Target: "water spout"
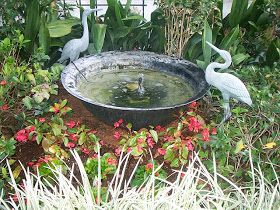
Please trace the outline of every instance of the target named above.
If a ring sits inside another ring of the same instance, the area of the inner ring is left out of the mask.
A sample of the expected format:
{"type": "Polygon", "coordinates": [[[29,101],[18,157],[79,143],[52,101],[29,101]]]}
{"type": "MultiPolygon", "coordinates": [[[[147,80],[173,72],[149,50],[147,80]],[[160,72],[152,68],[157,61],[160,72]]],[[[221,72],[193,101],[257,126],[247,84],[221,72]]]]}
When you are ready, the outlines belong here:
{"type": "Polygon", "coordinates": [[[140,95],[143,95],[145,91],[144,87],[143,86],[144,78],[144,74],[140,73],[142,74],[139,74],[138,83],[138,90],[137,90],[140,95]]]}

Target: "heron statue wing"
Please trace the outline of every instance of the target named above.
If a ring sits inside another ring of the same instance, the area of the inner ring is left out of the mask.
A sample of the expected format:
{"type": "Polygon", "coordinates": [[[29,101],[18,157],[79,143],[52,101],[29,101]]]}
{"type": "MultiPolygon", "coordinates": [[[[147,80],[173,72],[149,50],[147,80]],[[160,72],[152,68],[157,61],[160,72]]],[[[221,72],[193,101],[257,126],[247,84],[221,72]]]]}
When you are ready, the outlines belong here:
{"type": "Polygon", "coordinates": [[[223,92],[229,95],[231,97],[240,100],[249,105],[252,105],[252,101],[249,93],[243,82],[238,78],[233,75],[227,73],[223,73],[221,78],[219,79],[218,84],[216,84],[218,89],[219,89],[223,92]]]}
{"type": "Polygon", "coordinates": [[[61,63],[70,58],[70,61],[73,61],[77,59],[80,53],[80,48],[79,50],[80,43],[80,39],[73,39],[66,43],[64,47],[62,52],[61,57],[59,60],[60,63],[61,61],[61,63]]]}

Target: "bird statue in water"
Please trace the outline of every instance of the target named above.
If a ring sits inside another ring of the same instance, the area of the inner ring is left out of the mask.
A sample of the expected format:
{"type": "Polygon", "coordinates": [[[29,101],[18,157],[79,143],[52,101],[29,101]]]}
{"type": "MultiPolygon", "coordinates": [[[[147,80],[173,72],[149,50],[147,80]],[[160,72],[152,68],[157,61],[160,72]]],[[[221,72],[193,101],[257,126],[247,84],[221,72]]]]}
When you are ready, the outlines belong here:
{"type": "Polygon", "coordinates": [[[250,106],[252,105],[252,101],[250,97],[250,95],[247,89],[242,81],[236,77],[228,73],[219,73],[214,71],[215,68],[225,69],[229,67],[230,66],[232,61],[230,53],[224,50],[219,49],[210,43],[208,41],[207,44],[219,54],[225,61],[223,64],[215,62],[209,64],[206,69],[205,73],[205,77],[208,84],[212,85],[221,91],[224,102],[224,116],[220,124],[220,125],[226,121],[231,115],[229,100],[230,98],[234,98],[238,100],[239,101],[243,102],[250,106]]]}
{"type": "Polygon", "coordinates": [[[102,10],[100,9],[85,9],[82,16],[83,34],[81,38],[79,39],[73,39],[67,42],[64,47],[62,51],[61,58],[57,61],[61,63],[62,63],[67,60],[70,59],[70,62],[72,62],[78,59],[81,52],[83,52],[86,50],[87,50],[89,43],[89,35],[87,19],[88,15],[96,11],[102,10]]]}

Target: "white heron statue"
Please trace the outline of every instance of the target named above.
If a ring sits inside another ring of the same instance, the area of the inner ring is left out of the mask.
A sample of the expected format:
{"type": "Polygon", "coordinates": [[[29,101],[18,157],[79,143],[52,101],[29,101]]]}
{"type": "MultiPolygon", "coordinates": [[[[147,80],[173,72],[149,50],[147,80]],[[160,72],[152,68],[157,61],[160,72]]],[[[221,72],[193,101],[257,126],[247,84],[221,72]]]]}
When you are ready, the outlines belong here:
{"type": "Polygon", "coordinates": [[[235,76],[228,73],[219,73],[214,71],[215,68],[224,69],[228,68],[231,64],[232,61],[230,53],[224,50],[219,49],[210,43],[208,41],[207,44],[219,54],[225,61],[223,64],[215,62],[209,64],[206,69],[205,73],[205,77],[208,84],[212,85],[221,91],[224,102],[224,116],[220,124],[221,124],[227,120],[231,115],[229,100],[230,98],[234,98],[238,100],[239,101],[243,102],[250,106],[252,105],[252,101],[249,93],[243,82],[235,76]]]}
{"type": "Polygon", "coordinates": [[[62,51],[61,58],[57,61],[61,63],[62,63],[67,60],[70,59],[70,62],[72,62],[78,59],[81,52],[83,52],[86,50],[87,50],[89,43],[89,35],[87,19],[88,15],[96,11],[102,10],[100,9],[85,9],[82,16],[83,34],[83,36],[79,39],[73,39],[67,42],[64,47],[62,51]]]}

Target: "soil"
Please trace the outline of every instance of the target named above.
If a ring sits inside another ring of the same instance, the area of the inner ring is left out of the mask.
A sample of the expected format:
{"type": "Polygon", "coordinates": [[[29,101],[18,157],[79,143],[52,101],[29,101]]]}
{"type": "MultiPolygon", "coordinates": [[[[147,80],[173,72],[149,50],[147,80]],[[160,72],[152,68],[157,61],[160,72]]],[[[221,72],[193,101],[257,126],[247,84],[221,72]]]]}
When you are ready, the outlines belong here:
{"type": "MultiPolygon", "coordinates": [[[[114,132],[116,131],[113,125],[108,125],[94,117],[94,115],[85,108],[81,101],[70,94],[65,90],[61,84],[59,84],[59,88],[58,95],[52,99],[56,101],[67,99],[68,100],[68,104],[73,110],[73,114],[70,119],[75,121],[75,122],[79,121],[84,124],[89,128],[97,131],[96,135],[102,140],[104,141],[105,145],[101,149],[101,154],[104,154],[106,152],[114,152],[114,147],[116,149],[117,143],[113,136],[114,132]]],[[[33,142],[26,144],[21,144],[17,146],[15,155],[13,158],[20,161],[24,165],[33,160],[38,160],[39,158],[44,156],[44,151],[42,147],[35,142],[33,142]]],[[[128,180],[130,176],[133,171],[134,167],[138,160],[131,157],[128,163],[125,175],[125,179],[128,180]]],[[[170,175],[174,172],[167,164],[164,164],[163,169],[170,175]]],[[[71,167],[75,162],[73,158],[71,158],[65,162],[71,167]]],[[[145,156],[147,157],[143,157],[142,162],[143,164],[147,163],[150,159],[150,155],[145,156]]],[[[163,161],[163,157],[159,156],[155,158],[160,165],[163,161]]],[[[78,168],[79,167],[75,166],[76,171],[75,169],[74,173],[79,180],[79,173],[78,168]]],[[[154,147],[151,151],[154,158],[158,148],[154,147]]],[[[176,176],[171,176],[167,180],[171,181],[176,179],[176,176]]],[[[166,126],[167,127],[174,126],[177,122],[173,122],[166,126]]],[[[87,157],[82,154],[81,158],[84,162],[87,157]]],[[[109,177],[104,184],[107,185],[110,181],[111,178],[109,177]]],[[[24,178],[22,173],[21,175],[23,179],[24,178]]],[[[203,110],[208,110],[207,108],[203,110]]]]}

